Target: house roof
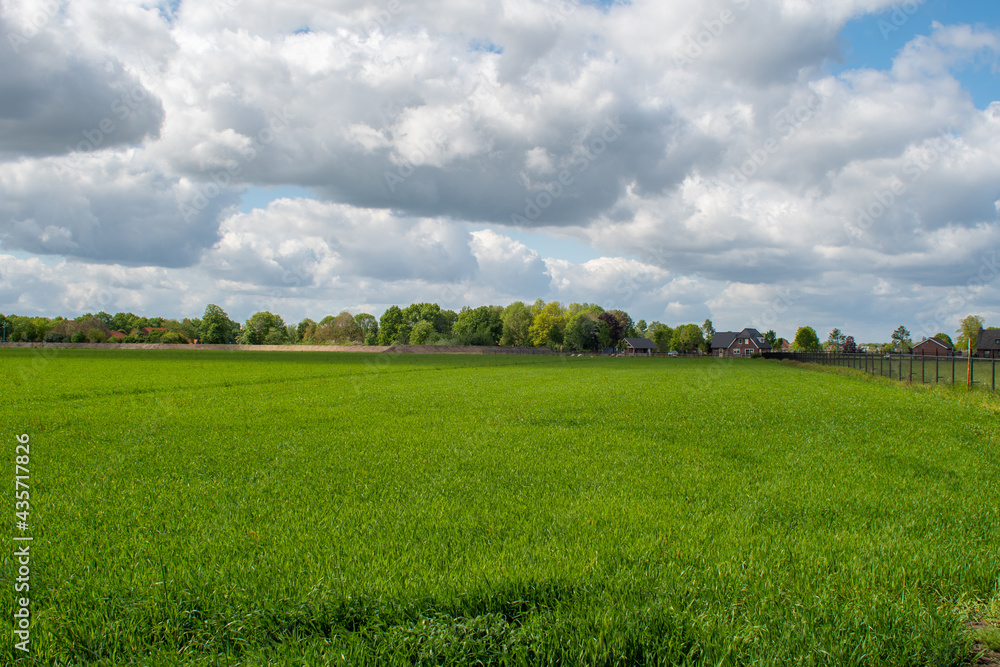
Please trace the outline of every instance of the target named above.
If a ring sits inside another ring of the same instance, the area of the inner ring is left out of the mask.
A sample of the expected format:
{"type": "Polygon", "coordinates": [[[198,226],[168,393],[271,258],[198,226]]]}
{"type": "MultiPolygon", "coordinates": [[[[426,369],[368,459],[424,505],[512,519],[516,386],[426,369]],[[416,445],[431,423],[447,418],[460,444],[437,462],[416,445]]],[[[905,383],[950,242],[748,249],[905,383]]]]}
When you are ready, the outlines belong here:
{"type": "Polygon", "coordinates": [[[978,331],[976,350],[1000,350],[1000,329],[991,328],[978,331]]]}
{"type": "Polygon", "coordinates": [[[109,331],[109,336],[111,337],[118,338],[122,338],[126,337],[126,334],[120,331],[115,330],[113,331],[109,331]]]}
{"type": "Polygon", "coordinates": [[[751,328],[746,328],[739,332],[716,332],[712,340],[711,347],[714,349],[722,348],[727,349],[732,346],[737,339],[742,338],[749,338],[754,346],[762,350],[768,350],[772,349],[770,344],[765,340],[758,330],[751,328]]]}
{"type": "Polygon", "coordinates": [[[949,344],[945,341],[931,337],[933,338],[928,338],[922,341],[913,347],[918,347],[930,343],[939,346],[944,349],[948,350],[952,350],[953,346],[949,344]]]}
{"type": "Polygon", "coordinates": [[[656,344],[651,340],[644,338],[625,338],[624,340],[628,346],[638,350],[651,349],[657,349],[656,344]]]}

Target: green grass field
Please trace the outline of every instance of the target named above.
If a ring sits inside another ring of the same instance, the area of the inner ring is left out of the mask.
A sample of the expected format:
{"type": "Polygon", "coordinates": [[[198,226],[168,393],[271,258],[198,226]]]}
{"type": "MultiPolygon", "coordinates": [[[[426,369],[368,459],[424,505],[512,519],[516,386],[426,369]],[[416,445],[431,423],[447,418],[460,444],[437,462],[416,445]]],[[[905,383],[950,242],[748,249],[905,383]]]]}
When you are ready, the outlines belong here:
{"type": "Polygon", "coordinates": [[[30,435],[31,651],[27,657],[7,640],[0,652],[2,664],[95,665],[551,664],[570,665],[960,665],[970,658],[969,614],[1000,608],[1000,401],[986,393],[917,389],[763,361],[278,353],[146,352],[63,350],[42,359],[37,351],[2,349],[0,353],[3,434],[6,457],[2,616],[11,619],[15,606],[14,512],[15,434],[30,435]]]}

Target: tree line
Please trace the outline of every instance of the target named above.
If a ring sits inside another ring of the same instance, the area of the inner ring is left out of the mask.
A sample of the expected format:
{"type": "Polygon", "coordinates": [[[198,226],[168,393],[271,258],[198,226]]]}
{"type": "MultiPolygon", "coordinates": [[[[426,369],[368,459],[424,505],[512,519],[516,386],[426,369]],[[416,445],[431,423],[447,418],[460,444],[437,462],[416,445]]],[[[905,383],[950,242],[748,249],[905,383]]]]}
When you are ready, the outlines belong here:
{"type": "MultiPolygon", "coordinates": [[[[858,345],[853,337],[845,334],[838,328],[834,328],[829,334],[825,343],[821,343],[815,330],[808,326],[798,328],[791,348],[796,351],[838,351],[846,353],[866,352],[871,353],[911,353],[915,345],[910,331],[901,324],[891,333],[890,342],[858,345]]],[[[958,352],[968,350],[970,346],[975,351],[979,331],[986,329],[984,318],[976,315],[970,315],[963,319],[959,327],[955,332],[959,335],[954,342],[949,334],[942,332],[937,333],[932,337],[946,343],[958,352]]]]}
{"type": "Polygon", "coordinates": [[[201,318],[175,319],[139,316],[133,313],[88,313],[72,319],[0,315],[5,342],[174,343],[269,345],[450,345],[544,347],[556,350],[597,351],[617,347],[625,337],[652,339],[660,352],[696,353],[708,351],[714,332],[710,319],[699,325],[691,323],[672,327],[659,322],[634,321],[628,313],[618,309],[606,310],[598,304],[546,302],[540,299],[531,304],[519,301],[506,306],[465,307],[457,312],[433,303],[415,303],[405,307],[391,306],[378,318],[368,313],[329,315],[317,321],[307,318],[294,325],[285,322],[281,316],[267,311],[256,312],[242,324],[230,318],[219,305],[209,304],[201,318]]]}

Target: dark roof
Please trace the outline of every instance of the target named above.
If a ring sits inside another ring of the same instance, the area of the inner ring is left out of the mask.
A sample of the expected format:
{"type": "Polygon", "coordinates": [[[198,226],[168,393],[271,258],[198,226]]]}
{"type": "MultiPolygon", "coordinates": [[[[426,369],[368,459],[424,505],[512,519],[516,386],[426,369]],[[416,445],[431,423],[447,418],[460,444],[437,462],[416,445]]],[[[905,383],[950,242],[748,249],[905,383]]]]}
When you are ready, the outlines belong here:
{"type": "Polygon", "coordinates": [[[751,328],[746,328],[739,332],[716,332],[712,340],[711,347],[714,349],[723,348],[728,349],[734,342],[738,338],[749,338],[757,349],[766,350],[770,350],[771,346],[763,337],[758,330],[751,328]]]}
{"type": "Polygon", "coordinates": [[[914,346],[915,347],[929,343],[935,343],[939,346],[947,350],[952,350],[953,346],[945,341],[932,337],[924,340],[914,346]]]}
{"type": "Polygon", "coordinates": [[[978,331],[976,350],[1000,350],[1000,329],[991,328],[978,331]]]}
{"type": "Polygon", "coordinates": [[[644,338],[625,338],[624,340],[628,346],[638,350],[641,349],[657,349],[656,344],[651,340],[644,338]]]}

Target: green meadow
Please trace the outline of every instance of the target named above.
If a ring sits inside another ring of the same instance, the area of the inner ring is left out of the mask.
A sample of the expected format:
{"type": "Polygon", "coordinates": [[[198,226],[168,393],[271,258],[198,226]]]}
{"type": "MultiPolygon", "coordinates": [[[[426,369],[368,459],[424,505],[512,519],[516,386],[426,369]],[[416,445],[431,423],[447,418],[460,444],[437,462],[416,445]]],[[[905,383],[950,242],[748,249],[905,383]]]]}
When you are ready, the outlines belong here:
{"type": "Polygon", "coordinates": [[[969,622],[997,613],[1000,598],[1000,400],[984,392],[912,387],[844,372],[826,373],[763,360],[649,359],[177,351],[0,350],[1,414],[6,467],[2,615],[9,620],[15,611],[13,537],[31,535],[30,652],[4,641],[0,662],[31,665],[959,665],[970,660],[969,622]],[[14,511],[15,439],[30,436],[30,530],[16,531],[14,511]]]}

